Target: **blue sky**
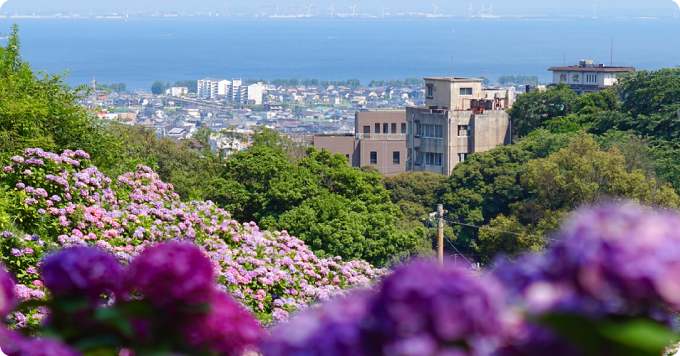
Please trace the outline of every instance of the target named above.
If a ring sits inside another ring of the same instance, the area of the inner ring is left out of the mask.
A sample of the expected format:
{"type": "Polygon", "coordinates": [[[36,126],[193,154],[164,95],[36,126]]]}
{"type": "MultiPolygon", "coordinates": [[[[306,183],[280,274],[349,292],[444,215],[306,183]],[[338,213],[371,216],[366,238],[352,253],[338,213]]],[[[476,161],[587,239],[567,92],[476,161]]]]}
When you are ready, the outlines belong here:
{"type": "MultiPolygon", "coordinates": [[[[432,2],[439,7],[438,13],[461,15],[465,13],[472,2],[474,11],[481,9],[482,1],[476,0],[443,0],[425,1],[403,0],[304,0],[191,0],[62,0],[9,0],[2,7],[1,12],[62,11],[134,11],[222,11],[227,3],[232,11],[252,14],[259,11],[262,5],[278,5],[282,11],[287,11],[289,5],[299,6],[312,4],[319,7],[321,13],[326,13],[333,2],[337,12],[349,12],[349,6],[357,4],[357,13],[379,13],[382,5],[394,12],[407,12],[412,11],[433,12],[432,2]]],[[[484,0],[486,8],[493,3],[494,14],[502,15],[531,14],[541,15],[580,14],[593,14],[593,5],[597,4],[597,16],[634,15],[670,15],[679,6],[672,0],[572,0],[568,1],[558,0],[484,0]]]]}

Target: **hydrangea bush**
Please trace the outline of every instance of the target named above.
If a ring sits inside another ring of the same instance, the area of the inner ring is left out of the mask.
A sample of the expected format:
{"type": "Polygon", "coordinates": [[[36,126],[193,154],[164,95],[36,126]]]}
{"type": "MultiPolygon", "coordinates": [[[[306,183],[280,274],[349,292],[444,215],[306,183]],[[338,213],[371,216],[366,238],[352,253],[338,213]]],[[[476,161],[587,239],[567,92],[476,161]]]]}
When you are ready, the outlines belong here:
{"type": "Polygon", "coordinates": [[[0,273],[0,313],[7,314],[12,331],[0,329],[0,345],[12,356],[40,356],[47,346],[56,355],[220,355],[235,356],[254,351],[266,356],[352,355],[357,356],[502,356],[565,355],[659,356],[675,335],[675,313],[680,312],[680,218],[677,213],[654,211],[631,205],[608,206],[576,213],[547,253],[520,257],[515,264],[499,259],[491,270],[479,275],[452,266],[421,262],[405,266],[389,274],[361,262],[317,258],[301,241],[282,232],[261,232],[253,223],[239,224],[229,218],[229,214],[208,202],[180,203],[169,185],[163,183],[145,166],[112,182],[92,167],[78,168],[87,161],[86,153],[66,152],[59,156],[31,149],[4,170],[17,224],[27,235],[3,234],[2,258],[16,276],[16,285],[5,272],[0,273]],[[352,286],[370,286],[372,280],[384,277],[375,289],[345,291],[352,286]],[[39,339],[18,335],[16,329],[40,335],[39,339]]]}
{"type": "Polygon", "coordinates": [[[544,355],[575,356],[600,355],[633,356],[659,356],[675,336],[675,313],[679,312],[680,216],[674,213],[650,211],[636,206],[610,206],[601,209],[581,212],[561,231],[560,239],[550,251],[542,255],[527,255],[515,263],[497,261],[495,268],[477,277],[448,265],[440,267],[430,263],[417,264],[400,269],[384,279],[378,291],[372,294],[358,293],[344,300],[335,301],[306,312],[273,330],[261,348],[265,356],[338,355],[371,356],[540,356],[544,355]]]}
{"type": "MultiPolygon", "coordinates": [[[[255,347],[263,335],[260,325],[247,310],[226,293],[216,288],[213,281],[211,263],[196,246],[188,242],[170,242],[149,247],[126,268],[111,254],[92,247],[77,246],[64,249],[45,258],[41,270],[45,285],[54,297],[50,301],[32,302],[50,310],[49,319],[36,329],[41,333],[36,337],[25,337],[14,331],[0,331],[0,346],[10,356],[31,356],[116,355],[120,353],[144,355],[175,354],[239,356],[255,347]],[[184,282],[186,268],[209,278],[199,278],[184,282]]],[[[9,293],[11,301],[11,281],[5,273],[0,278],[3,295],[9,293]]]]}
{"type": "MultiPolygon", "coordinates": [[[[89,155],[82,151],[66,151],[59,155],[38,149],[27,149],[22,156],[13,156],[9,165],[4,167],[1,179],[10,203],[14,224],[25,233],[22,237],[6,231],[2,233],[2,257],[6,266],[16,275],[18,282],[14,289],[19,300],[42,299],[47,295],[39,271],[41,258],[52,251],[71,246],[94,246],[113,255],[126,265],[148,248],[160,242],[179,239],[192,242],[208,257],[219,288],[235,295],[239,303],[249,308],[266,325],[285,320],[293,313],[315,302],[327,300],[354,286],[368,286],[386,273],[385,269],[376,269],[364,261],[343,262],[340,258],[319,259],[303,242],[284,231],[278,232],[260,231],[255,223],[240,223],[231,219],[230,214],[209,201],[182,203],[170,184],[163,183],[150,168],[139,165],[136,171],[111,179],[89,164],[89,155]]],[[[44,315],[35,308],[25,314],[16,313],[14,317],[19,325],[35,325],[44,315]]],[[[198,279],[189,268],[184,276],[198,279]]]]}

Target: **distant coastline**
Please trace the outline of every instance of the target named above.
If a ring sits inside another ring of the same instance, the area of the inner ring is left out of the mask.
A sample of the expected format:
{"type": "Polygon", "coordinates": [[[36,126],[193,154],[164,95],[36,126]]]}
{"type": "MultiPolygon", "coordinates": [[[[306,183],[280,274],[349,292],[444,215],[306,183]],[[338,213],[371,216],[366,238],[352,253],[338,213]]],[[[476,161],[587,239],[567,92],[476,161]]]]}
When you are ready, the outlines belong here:
{"type": "Polygon", "coordinates": [[[18,23],[24,57],[34,69],[55,72],[69,71],[67,78],[70,85],[90,83],[95,76],[100,83],[126,83],[129,90],[148,90],[156,80],[171,81],[209,77],[230,78],[288,78],[330,80],[360,79],[363,84],[373,80],[390,80],[411,77],[450,76],[453,55],[455,76],[487,77],[493,81],[500,75],[536,75],[541,83],[553,80],[546,68],[563,64],[574,65],[581,59],[590,59],[603,63],[610,63],[610,40],[614,37],[614,64],[652,70],[680,65],[680,37],[667,34],[680,32],[680,21],[612,18],[601,17],[597,19],[539,17],[531,19],[402,18],[334,20],[312,17],[299,20],[289,19],[236,18],[227,19],[192,17],[110,19],[80,19],[73,21],[58,19],[22,19],[0,18],[0,32],[6,35],[13,23],[18,23]],[[402,31],[408,22],[410,31],[402,31]]]}

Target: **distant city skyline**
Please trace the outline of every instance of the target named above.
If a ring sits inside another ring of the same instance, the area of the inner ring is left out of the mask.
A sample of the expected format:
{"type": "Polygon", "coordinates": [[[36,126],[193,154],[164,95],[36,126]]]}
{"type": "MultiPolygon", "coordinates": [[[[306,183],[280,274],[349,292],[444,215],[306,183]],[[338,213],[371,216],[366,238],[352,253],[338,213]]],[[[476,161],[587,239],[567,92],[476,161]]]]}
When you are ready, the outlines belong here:
{"type": "Polygon", "coordinates": [[[311,5],[318,9],[319,14],[329,14],[331,5],[335,14],[352,13],[350,6],[357,5],[356,14],[386,14],[409,12],[435,13],[445,15],[463,16],[468,13],[478,14],[483,7],[487,9],[493,6],[493,13],[499,15],[545,15],[626,16],[673,15],[680,7],[680,0],[651,0],[643,2],[632,0],[573,0],[568,2],[556,1],[525,0],[519,4],[513,0],[500,0],[472,1],[466,0],[448,1],[436,0],[431,3],[415,2],[411,0],[365,0],[361,2],[354,0],[328,0],[320,1],[304,0],[265,0],[258,2],[239,0],[198,0],[190,2],[175,0],[144,0],[140,1],[126,0],[113,1],[107,0],[70,0],[57,2],[50,0],[0,0],[0,12],[14,13],[41,12],[68,12],[72,11],[83,12],[91,11],[98,12],[146,12],[151,11],[168,12],[172,11],[191,12],[226,12],[227,8],[234,14],[252,15],[261,12],[263,6],[278,7],[281,13],[287,13],[290,7],[299,7],[311,5]]]}

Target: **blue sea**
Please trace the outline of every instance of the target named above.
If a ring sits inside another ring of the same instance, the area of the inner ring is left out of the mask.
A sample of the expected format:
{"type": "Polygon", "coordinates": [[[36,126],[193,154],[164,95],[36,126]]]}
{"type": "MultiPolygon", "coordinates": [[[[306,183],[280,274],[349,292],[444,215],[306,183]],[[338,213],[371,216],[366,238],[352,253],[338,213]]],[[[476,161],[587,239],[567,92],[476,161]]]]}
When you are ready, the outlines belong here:
{"type": "Polygon", "coordinates": [[[348,19],[136,19],[125,20],[87,19],[7,19],[0,19],[0,31],[7,33],[13,23],[19,23],[23,57],[35,69],[50,72],[70,71],[68,83],[74,85],[90,82],[94,76],[99,83],[126,83],[128,88],[149,90],[152,82],[202,78],[208,76],[222,78],[313,78],[334,80],[358,78],[366,84],[369,80],[450,75],[452,55],[455,76],[486,77],[493,79],[506,74],[538,75],[543,82],[551,80],[547,68],[554,65],[575,64],[581,59],[591,59],[598,63],[610,64],[611,39],[614,38],[614,64],[651,70],[680,64],[680,20],[608,19],[533,20],[491,19],[352,20],[348,19]]]}

